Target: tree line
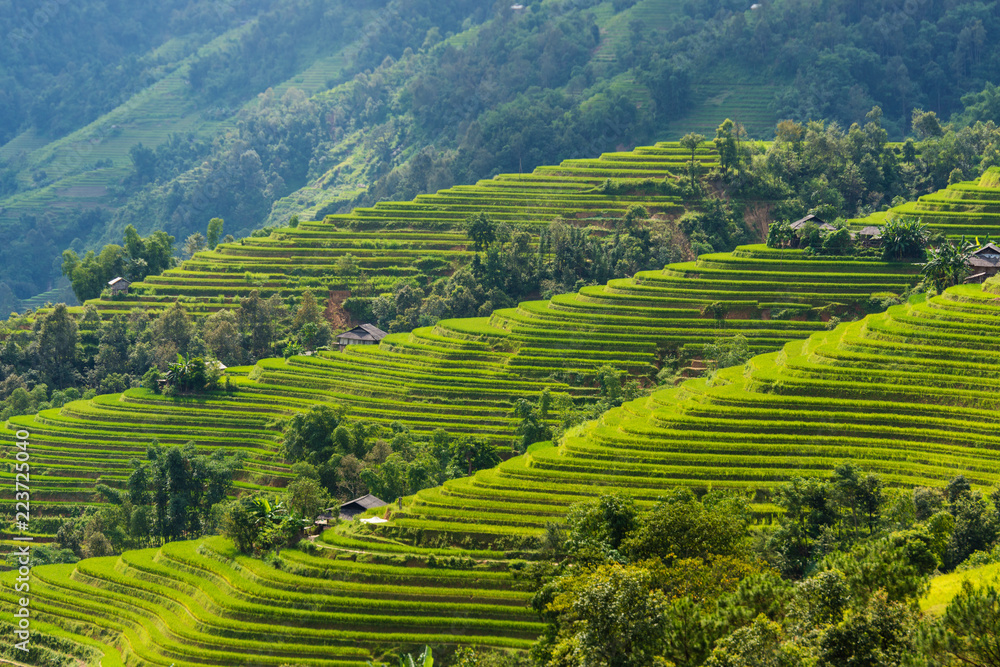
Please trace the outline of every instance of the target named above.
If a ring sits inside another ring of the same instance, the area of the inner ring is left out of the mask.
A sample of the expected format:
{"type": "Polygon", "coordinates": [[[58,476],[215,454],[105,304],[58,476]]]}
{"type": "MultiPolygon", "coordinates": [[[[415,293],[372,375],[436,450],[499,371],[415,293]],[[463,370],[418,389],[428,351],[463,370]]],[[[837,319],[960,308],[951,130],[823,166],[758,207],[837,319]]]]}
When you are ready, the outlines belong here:
{"type": "MultiPolygon", "coordinates": [[[[928,575],[997,562],[1000,490],[978,491],[961,475],[942,487],[890,488],[880,476],[843,463],[827,478],[795,479],[779,487],[774,498],[783,511],[775,524],[751,529],[753,516],[745,495],[713,490],[699,497],[685,489],[671,490],[653,504],[641,504],[625,494],[607,495],[572,507],[564,523],[548,527],[542,546],[546,559],[521,566],[516,572],[523,588],[534,591],[533,604],[547,628],[528,656],[502,655],[506,665],[571,666],[591,664],[625,667],[668,665],[679,667],[932,666],[992,664],[1000,618],[997,583],[965,584],[940,616],[923,613],[918,602],[928,589],[928,575]]],[[[463,656],[470,665],[497,665],[499,654],[463,656]]]]}

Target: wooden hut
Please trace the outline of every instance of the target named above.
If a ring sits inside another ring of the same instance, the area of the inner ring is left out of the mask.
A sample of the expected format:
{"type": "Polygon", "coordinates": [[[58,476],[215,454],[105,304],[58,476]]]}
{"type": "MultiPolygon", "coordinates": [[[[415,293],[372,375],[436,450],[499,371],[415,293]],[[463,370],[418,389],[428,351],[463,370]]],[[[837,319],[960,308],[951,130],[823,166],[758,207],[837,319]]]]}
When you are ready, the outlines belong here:
{"type": "Polygon", "coordinates": [[[355,344],[372,345],[376,345],[388,334],[375,326],[371,324],[363,324],[344,333],[338,335],[337,339],[340,351],[344,351],[345,346],[355,344]]]}
{"type": "Polygon", "coordinates": [[[812,223],[816,225],[821,232],[826,232],[835,231],[838,229],[815,215],[810,214],[794,222],[790,223],[789,227],[794,231],[797,232],[808,223],[812,223]]]}
{"type": "Polygon", "coordinates": [[[878,247],[881,243],[881,228],[876,226],[865,226],[859,230],[851,232],[852,239],[859,243],[865,247],[878,247]]]}
{"type": "Polygon", "coordinates": [[[112,295],[121,294],[127,294],[131,283],[123,277],[116,277],[108,282],[112,295]]]}
{"type": "Polygon", "coordinates": [[[980,283],[1000,272],[1000,247],[992,243],[988,243],[972,253],[967,262],[970,275],[965,278],[963,282],[970,283],[980,283]]]}
{"type": "Polygon", "coordinates": [[[342,520],[351,520],[356,516],[370,509],[386,506],[385,502],[371,494],[369,494],[340,505],[339,511],[339,515],[342,520]]]}

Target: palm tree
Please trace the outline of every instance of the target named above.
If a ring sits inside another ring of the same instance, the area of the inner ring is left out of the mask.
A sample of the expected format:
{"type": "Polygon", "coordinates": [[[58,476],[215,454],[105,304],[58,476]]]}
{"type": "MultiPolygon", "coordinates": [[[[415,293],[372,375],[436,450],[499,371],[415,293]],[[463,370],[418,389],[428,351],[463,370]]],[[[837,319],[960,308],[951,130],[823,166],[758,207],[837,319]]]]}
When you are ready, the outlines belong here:
{"type": "Polygon", "coordinates": [[[683,147],[691,151],[691,157],[689,165],[689,171],[691,182],[691,187],[694,188],[695,186],[696,164],[695,159],[696,150],[705,139],[703,135],[695,133],[688,133],[680,139],[679,143],[683,147]]]}

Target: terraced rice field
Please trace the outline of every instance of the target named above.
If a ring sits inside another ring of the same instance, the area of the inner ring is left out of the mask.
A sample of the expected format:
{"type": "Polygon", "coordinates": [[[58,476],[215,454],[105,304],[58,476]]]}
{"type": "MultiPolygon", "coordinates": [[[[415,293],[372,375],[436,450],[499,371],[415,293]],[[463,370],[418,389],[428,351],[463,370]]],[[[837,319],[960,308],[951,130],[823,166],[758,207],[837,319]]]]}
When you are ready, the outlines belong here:
{"type": "Polygon", "coordinates": [[[676,486],[750,489],[763,501],[767,489],[798,475],[821,475],[846,459],[898,486],[941,485],[959,472],[976,485],[989,486],[1000,482],[1000,440],[996,435],[997,336],[1000,332],[1000,296],[964,285],[928,300],[915,296],[911,302],[784,346],[782,350],[754,357],[745,367],[729,368],[710,379],[695,379],[632,402],[571,434],[557,445],[536,445],[527,455],[504,462],[498,468],[418,493],[404,514],[397,514],[388,530],[421,528],[448,531],[474,515],[478,532],[502,534],[510,523],[540,532],[546,521],[562,515],[571,503],[613,488],[624,489],[641,501],[652,501],[665,489],[676,486]],[[520,501],[533,507],[527,513],[520,501]]]}
{"type": "MultiPolygon", "coordinates": [[[[285,549],[276,565],[239,556],[225,540],[212,538],[34,570],[32,590],[35,630],[64,639],[54,651],[79,656],[91,664],[210,665],[361,665],[381,647],[430,643],[436,646],[473,645],[523,649],[541,629],[505,570],[513,552],[427,549],[419,545],[428,536],[446,534],[481,543],[529,546],[548,521],[558,521],[572,503],[617,489],[648,505],[670,486],[732,488],[755,492],[765,502],[768,488],[797,475],[820,475],[847,459],[897,485],[940,484],[960,472],[977,485],[1000,483],[1000,440],[996,435],[1000,296],[977,286],[961,286],[928,300],[921,296],[883,313],[799,340],[707,379],[692,380],[629,403],[568,434],[559,444],[540,443],[496,468],[417,493],[399,511],[380,509],[389,523],[351,533],[343,527],[325,533],[315,554],[285,549]],[[430,556],[450,555],[481,562],[476,568],[431,568],[430,556]],[[101,647],[86,637],[101,637],[101,647]]],[[[0,606],[9,614],[16,597],[4,586],[0,606]]]]}
{"type": "MultiPolygon", "coordinates": [[[[280,228],[267,238],[248,238],[239,243],[223,244],[215,251],[199,253],[180,267],[135,285],[135,294],[123,300],[95,300],[96,305],[106,314],[141,305],[156,308],[166,307],[178,298],[185,300],[194,314],[205,314],[220,308],[235,307],[237,299],[256,289],[264,296],[276,293],[286,296],[298,295],[307,289],[325,295],[326,290],[350,291],[366,281],[369,288],[388,290],[397,278],[416,275],[422,264],[432,275],[444,275],[452,270],[452,261],[465,262],[472,257],[462,225],[471,214],[485,211],[497,220],[537,232],[554,219],[563,218],[580,225],[610,226],[633,204],[641,204],[654,214],[673,215],[684,211],[678,198],[660,195],[606,195],[597,188],[607,179],[626,180],[663,179],[683,170],[689,154],[676,143],[662,143],[628,152],[606,154],[597,159],[571,160],[524,175],[505,174],[470,186],[458,186],[406,202],[387,202],[313,222],[303,222],[295,228],[280,228]],[[357,258],[359,274],[346,276],[336,275],[335,262],[347,253],[357,258]]],[[[706,143],[696,156],[707,167],[718,163],[713,147],[706,143]]]]}
{"type": "Polygon", "coordinates": [[[522,397],[534,402],[545,388],[584,401],[595,392],[596,369],[608,364],[647,378],[656,374],[660,357],[668,350],[696,358],[705,344],[740,331],[755,352],[769,351],[823,329],[829,314],[853,312],[873,293],[900,292],[915,282],[919,267],[913,264],[806,258],[801,251],[748,246],[731,253],[705,255],[699,259],[543,301],[526,302],[486,318],[450,319],[409,333],[388,335],[379,346],[350,346],[344,351],[263,360],[254,367],[228,369],[239,390],[235,394],[171,400],[139,388],[71,403],[62,408],[11,419],[0,441],[10,448],[14,430],[22,428],[32,434],[34,492],[52,518],[91,500],[94,483],[122,484],[130,473],[129,459],[142,456],[153,437],[165,445],[194,441],[202,448],[240,449],[250,456],[239,486],[283,485],[289,471],[278,455],[279,433],[265,426],[274,417],[287,417],[319,402],[346,406],[355,418],[386,425],[399,421],[421,436],[443,427],[448,433],[483,435],[502,445],[511,443],[517,426],[512,404],[522,397]],[[712,307],[726,311],[722,320],[711,313],[712,307]]]}
{"type": "MultiPolygon", "coordinates": [[[[1000,295],[967,285],[827,330],[828,315],[857,313],[872,293],[901,292],[916,281],[918,265],[806,257],[799,251],[748,246],[544,301],[530,302],[480,318],[444,321],[408,334],[391,334],[378,347],[352,346],[345,351],[262,361],[254,367],[229,369],[239,390],[234,394],[170,399],[136,389],[10,420],[0,440],[9,455],[17,428],[30,432],[34,503],[46,512],[32,519],[37,531],[52,533],[60,516],[92,501],[94,483],[121,484],[149,441],[246,451],[249,457],[239,488],[284,484],[290,473],[278,453],[279,434],[266,424],[321,402],[346,405],[355,418],[387,424],[399,420],[420,434],[442,427],[452,433],[475,433],[506,443],[514,434],[513,400],[535,399],[544,388],[587,400],[596,368],[608,363],[643,375],[655,372],[661,352],[679,348],[693,355],[720,335],[745,334],[759,355],[744,366],[654,392],[571,432],[558,443],[539,443],[496,468],[425,490],[382,512],[390,521],[376,528],[328,530],[313,554],[286,549],[273,564],[238,556],[226,541],[215,538],[35,570],[32,591],[38,645],[93,665],[359,665],[379,656],[378,647],[478,645],[524,650],[541,629],[506,570],[573,503],[614,489],[629,493],[645,506],[675,484],[754,491],[757,517],[772,515],[767,489],[796,475],[821,474],[847,459],[899,485],[939,484],[960,472],[979,486],[1000,481],[995,424],[1000,295]],[[463,559],[459,567],[436,567],[431,556],[463,559]],[[428,548],[430,538],[478,550],[428,548]]],[[[586,160],[562,166],[567,175],[534,173],[527,181],[593,182],[586,160]]],[[[341,233],[327,221],[280,233],[341,233]]],[[[8,615],[15,601],[9,586],[0,586],[0,615],[8,615]]],[[[501,191],[512,179],[489,180],[501,191]]]]}
{"type": "Polygon", "coordinates": [[[775,126],[779,119],[774,108],[774,100],[783,88],[782,82],[763,79],[751,72],[732,72],[720,71],[692,84],[692,105],[686,115],[670,125],[670,136],[680,137],[689,132],[699,133],[711,139],[715,137],[716,130],[724,119],[729,118],[742,125],[746,130],[750,138],[768,140],[773,139],[775,126]]]}
{"type": "Polygon", "coordinates": [[[878,224],[878,219],[892,214],[912,216],[917,218],[932,231],[944,233],[950,238],[979,237],[983,241],[988,235],[995,239],[1000,238],[1000,188],[998,184],[1000,177],[1000,167],[990,167],[978,181],[961,182],[939,191],[921,197],[915,202],[909,202],[893,208],[888,214],[879,214],[875,222],[855,221],[864,224],[878,224]]]}
{"type": "MultiPolygon", "coordinates": [[[[512,579],[502,567],[464,570],[363,563],[337,559],[335,550],[320,547],[315,555],[287,549],[280,556],[280,568],[240,555],[222,537],[171,543],[161,548],[127,552],[119,557],[88,559],[77,564],[40,567],[32,572],[33,632],[71,638],[49,654],[82,658],[89,664],[116,665],[243,665],[341,667],[362,665],[382,648],[423,643],[527,649],[542,629],[524,594],[512,589],[512,579]],[[104,647],[88,645],[81,636],[90,633],[104,637],[104,647]]],[[[5,607],[14,602],[15,596],[5,584],[0,600],[5,607]]]]}

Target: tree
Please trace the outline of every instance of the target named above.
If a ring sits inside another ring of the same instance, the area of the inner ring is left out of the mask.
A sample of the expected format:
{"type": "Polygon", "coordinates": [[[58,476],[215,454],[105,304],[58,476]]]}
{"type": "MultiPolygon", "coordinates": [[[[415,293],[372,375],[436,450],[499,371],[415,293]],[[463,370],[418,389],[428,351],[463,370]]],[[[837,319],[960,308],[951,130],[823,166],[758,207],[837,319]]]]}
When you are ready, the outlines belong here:
{"type": "Polygon", "coordinates": [[[966,242],[964,238],[959,242],[955,243],[946,241],[928,251],[928,257],[921,270],[926,280],[930,282],[936,290],[942,291],[961,282],[969,270],[968,262],[975,247],[972,243],[966,242]]]}
{"type": "Polygon", "coordinates": [[[690,491],[685,489],[676,491],[656,505],[622,544],[623,551],[634,561],[656,558],[662,559],[709,558],[713,556],[738,555],[744,550],[749,520],[749,514],[745,500],[734,496],[724,496],[709,505],[698,501],[690,491]]]}
{"type": "Polygon", "coordinates": [[[485,439],[471,436],[463,436],[450,443],[449,448],[453,460],[462,463],[467,469],[466,474],[471,476],[474,470],[489,468],[499,463],[500,458],[495,447],[485,439]]]}
{"type": "Polygon", "coordinates": [[[65,304],[57,304],[42,322],[38,342],[38,351],[39,367],[53,388],[64,388],[74,384],[77,362],[77,349],[78,329],[65,304]]]}
{"type": "Polygon", "coordinates": [[[221,218],[216,217],[211,219],[208,224],[207,231],[207,248],[213,251],[218,244],[223,230],[224,220],[221,218]]]}
{"type": "Polygon", "coordinates": [[[241,342],[241,336],[237,327],[237,316],[230,310],[226,309],[217,311],[205,318],[202,327],[202,338],[216,359],[228,365],[235,365],[243,362],[244,354],[241,342]]]}
{"type": "Polygon", "coordinates": [[[927,237],[927,230],[916,218],[904,217],[892,217],[883,225],[881,232],[883,259],[888,261],[893,260],[897,261],[906,259],[917,260],[923,259],[927,237]]]}
{"type": "Polygon", "coordinates": [[[118,314],[105,324],[101,333],[100,342],[97,353],[94,360],[95,366],[101,376],[115,373],[124,373],[128,372],[128,366],[131,342],[127,330],[127,320],[125,314],[118,314]]]}
{"type": "Polygon", "coordinates": [[[932,642],[932,647],[956,659],[961,664],[979,667],[1000,667],[1000,581],[995,579],[977,586],[969,581],[962,582],[962,587],[946,608],[940,623],[944,635],[932,642]]]}
{"type": "Polygon", "coordinates": [[[154,181],[156,177],[157,158],[154,150],[143,146],[140,142],[129,149],[129,157],[132,163],[134,178],[139,184],[154,181]]]}
{"type": "Polygon", "coordinates": [[[155,357],[158,365],[163,368],[174,361],[177,354],[187,354],[189,344],[194,334],[194,328],[190,317],[180,302],[174,302],[171,307],[163,311],[151,325],[152,337],[156,344],[155,357]]]}
{"type": "Polygon", "coordinates": [[[864,605],[858,605],[842,620],[826,631],[820,640],[819,665],[830,666],[882,667],[886,665],[898,665],[913,650],[913,627],[916,623],[916,612],[908,605],[887,599],[884,592],[879,592],[864,605]]]}
{"type": "Polygon", "coordinates": [[[955,519],[954,528],[946,551],[945,565],[950,568],[955,567],[975,551],[987,550],[996,538],[999,530],[997,508],[978,492],[960,494],[952,503],[951,512],[955,519]]]}
{"type": "Polygon", "coordinates": [[[286,487],[289,507],[300,516],[311,521],[324,509],[329,505],[329,495],[316,478],[303,477],[295,480],[286,487]]]}
{"type": "Polygon", "coordinates": [[[465,229],[468,236],[473,242],[473,247],[477,252],[482,250],[487,247],[496,240],[497,228],[497,223],[486,213],[481,212],[471,215],[465,222],[465,229]]]}
{"type": "Polygon", "coordinates": [[[292,322],[292,331],[298,332],[307,324],[319,325],[322,320],[322,314],[314,296],[311,291],[307,290],[301,296],[299,304],[292,322]]]}
{"type": "Polygon", "coordinates": [[[196,253],[205,249],[206,245],[206,239],[199,231],[186,238],[183,250],[184,254],[189,258],[193,257],[196,253]]]}
{"type": "Polygon", "coordinates": [[[760,614],[750,625],[738,629],[729,635],[719,640],[705,664],[705,667],[799,667],[803,662],[802,649],[786,643],[786,634],[780,624],[772,621],[760,614]]]}
{"type": "Polygon", "coordinates": [[[249,296],[240,299],[240,306],[236,313],[240,331],[244,340],[244,347],[253,361],[267,356],[275,339],[278,322],[284,315],[284,309],[278,296],[274,295],[266,300],[261,298],[258,291],[254,289],[249,296]]]}
{"type": "Polygon", "coordinates": [[[225,508],[223,515],[223,534],[232,540],[237,549],[244,553],[250,553],[253,549],[259,535],[261,528],[256,521],[251,500],[245,496],[229,503],[225,508]]]}
{"type": "Polygon", "coordinates": [[[575,504],[571,507],[566,520],[570,540],[574,543],[577,550],[588,545],[595,545],[603,551],[619,551],[623,541],[639,526],[639,512],[632,498],[619,494],[602,495],[598,500],[575,504]]]}
{"type": "Polygon", "coordinates": [[[731,170],[737,168],[738,164],[738,152],[737,133],[738,129],[736,125],[732,120],[727,118],[723,122],[717,129],[716,136],[714,140],[719,156],[720,165],[725,175],[731,170]]]}
{"type": "Polygon", "coordinates": [[[689,133],[680,138],[680,145],[690,151],[691,155],[689,165],[690,184],[693,189],[696,185],[695,181],[697,169],[696,158],[696,154],[697,148],[706,140],[703,135],[695,133],[689,133]]]}
{"type": "Polygon", "coordinates": [[[334,408],[328,405],[314,405],[305,413],[296,413],[288,423],[284,435],[284,451],[286,459],[292,462],[305,460],[317,463],[327,460],[335,449],[334,432],[343,421],[345,411],[341,408],[334,408]]]}
{"type": "Polygon", "coordinates": [[[932,111],[925,112],[921,109],[913,109],[911,119],[912,127],[918,138],[922,140],[931,137],[939,137],[944,134],[936,113],[932,111]]]}
{"type": "Polygon", "coordinates": [[[717,370],[742,365],[753,356],[753,352],[750,350],[748,340],[743,334],[738,333],[730,337],[717,339],[704,347],[703,357],[708,360],[710,369],[717,370]]]}
{"type": "Polygon", "coordinates": [[[539,406],[523,398],[516,400],[512,416],[520,420],[516,431],[518,438],[517,445],[521,451],[526,451],[527,447],[537,442],[541,442],[551,438],[552,434],[551,430],[545,422],[540,413],[539,406]]]}
{"type": "Polygon", "coordinates": [[[551,658],[545,664],[555,667],[573,667],[592,664],[613,667],[644,667],[653,665],[663,643],[662,617],[667,603],[663,593],[652,588],[651,574],[643,568],[624,567],[616,563],[597,568],[593,572],[563,581],[561,592],[546,607],[546,614],[553,619],[554,639],[546,651],[551,658]]]}

